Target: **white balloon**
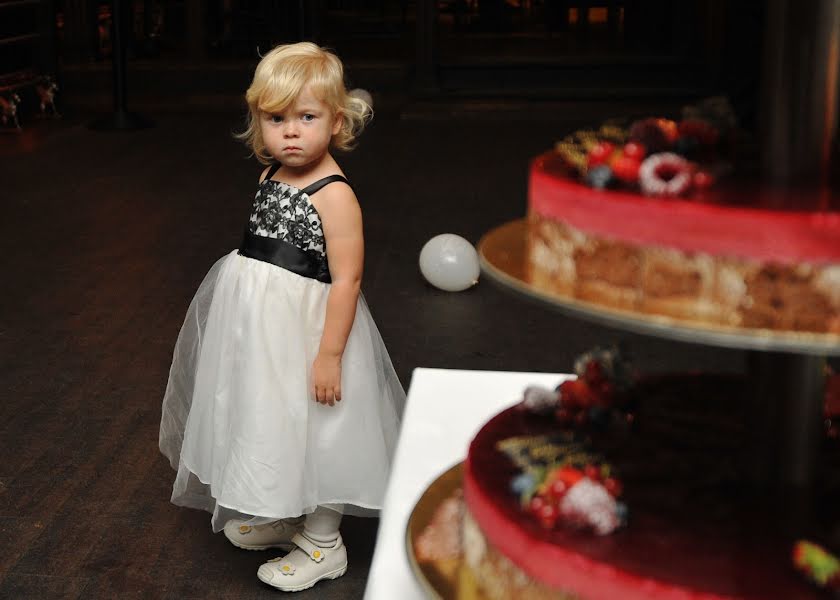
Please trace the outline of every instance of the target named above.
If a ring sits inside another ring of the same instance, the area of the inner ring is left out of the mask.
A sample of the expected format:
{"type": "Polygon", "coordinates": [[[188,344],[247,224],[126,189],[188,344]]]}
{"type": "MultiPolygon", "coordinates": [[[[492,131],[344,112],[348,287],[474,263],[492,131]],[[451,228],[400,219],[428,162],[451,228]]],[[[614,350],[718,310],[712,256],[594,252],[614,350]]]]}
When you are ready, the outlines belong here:
{"type": "Polygon", "coordinates": [[[354,88],[347,93],[351,96],[360,99],[367,103],[373,109],[373,99],[371,94],[367,90],[360,88],[354,88]]]}
{"type": "Polygon", "coordinates": [[[429,283],[438,288],[447,291],[460,291],[470,288],[478,282],[480,270],[477,252],[467,240],[460,236],[448,233],[438,235],[430,239],[422,248],[419,258],[419,266],[422,274],[429,283]]]}

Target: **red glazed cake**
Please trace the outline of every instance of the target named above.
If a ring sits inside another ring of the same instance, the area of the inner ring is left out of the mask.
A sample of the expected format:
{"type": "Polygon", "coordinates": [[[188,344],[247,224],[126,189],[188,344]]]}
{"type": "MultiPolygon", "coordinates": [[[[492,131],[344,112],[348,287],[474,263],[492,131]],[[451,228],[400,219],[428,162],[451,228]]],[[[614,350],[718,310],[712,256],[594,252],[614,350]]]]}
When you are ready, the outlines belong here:
{"type": "MultiPolygon", "coordinates": [[[[835,191],[784,191],[724,177],[713,185],[709,174],[694,167],[680,174],[670,173],[656,183],[662,186],[685,175],[681,192],[643,185],[646,165],[615,150],[611,164],[618,178],[602,165],[571,164],[569,153],[554,151],[538,156],[531,165],[528,202],[528,270],[532,284],[549,293],[612,308],[725,327],[840,334],[840,195],[835,191]],[[619,184],[608,190],[601,170],[619,184]]],[[[588,160],[600,161],[604,151],[596,145],[588,160]]],[[[663,153],[656,156],[680,160],[676,155],[663,153]]],[[[651,163],[651,169],[668,167],[651,163]]]]}
{"type": "Polygon", "coordinates": [[[632,388],[633,427],[618,433],[612,429],[587,429],[587,440],[608,458],[623,484],[622,500],[629,506],[626,524],[603,536],[589,528],[547,525],[525,508],[511,484],[522,472],[503,449],[507,440],[543,436],[557,431],[557,420],[516,406],[501,413],[486,423],[471,443],[463,469],[464,522],[463,549],[465,563],[485,598],[605,599],[820,598],[823,592],[795,570],[792,559],[796,541],[802,536],[836,545],[837,529],[837,486],[829,483],[838,466],[824,465],[816,503],[799,505],[793,496],[777,499],[750,491],[743,483],[743,418],[730,412],[745,392],[741,380],[731,376],[671,376],[650,379],[632,388]]]}

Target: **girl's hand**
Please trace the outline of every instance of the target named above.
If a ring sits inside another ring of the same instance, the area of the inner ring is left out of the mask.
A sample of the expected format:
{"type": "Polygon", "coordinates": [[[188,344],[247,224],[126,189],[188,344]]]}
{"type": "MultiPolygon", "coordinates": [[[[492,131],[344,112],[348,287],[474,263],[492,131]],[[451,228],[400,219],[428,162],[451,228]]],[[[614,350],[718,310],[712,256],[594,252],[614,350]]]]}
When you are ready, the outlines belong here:
{"type": "Polygon", "coordinates": [[[337,402],[341,400],[341,357],[339,356],[320,353],[316,356],[313,366],[313,388],[316,401],[322,404],[327,404],[333,406],[337,402]]]}

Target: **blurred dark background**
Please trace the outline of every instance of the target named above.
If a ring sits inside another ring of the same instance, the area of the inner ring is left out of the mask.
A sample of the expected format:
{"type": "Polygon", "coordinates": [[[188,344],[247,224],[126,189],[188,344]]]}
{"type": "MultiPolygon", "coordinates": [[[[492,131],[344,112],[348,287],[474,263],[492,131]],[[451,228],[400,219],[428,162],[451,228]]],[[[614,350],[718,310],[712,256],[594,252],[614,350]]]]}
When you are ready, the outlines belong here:
{"type": "MultiPolygon", "coordinates": [[[[333,49],[346,61],[353,85],[391,93],[396,102],[501,99],[617,101],[683,101],[718,93],[728,93],[746,127],[755,121],[765,3],[732,3],[721,0],[652,0],[588,2],[538,0],[114,0],[120,3],[123,40],[128,58],[128,88],[130,101],[166,106],[186,102],[196,105],[223,105],[244,90],[259,54],[279,43],[308,39],[333,49]]],[[[17,111],[23,119],[38,108],[37,82],[45,75],[55,79],[63,105],[69,109],[107,106],[111,82],[114,4],[105,0],[0,0],[0,96],[16,90],[22,99],[17,111]]]]}

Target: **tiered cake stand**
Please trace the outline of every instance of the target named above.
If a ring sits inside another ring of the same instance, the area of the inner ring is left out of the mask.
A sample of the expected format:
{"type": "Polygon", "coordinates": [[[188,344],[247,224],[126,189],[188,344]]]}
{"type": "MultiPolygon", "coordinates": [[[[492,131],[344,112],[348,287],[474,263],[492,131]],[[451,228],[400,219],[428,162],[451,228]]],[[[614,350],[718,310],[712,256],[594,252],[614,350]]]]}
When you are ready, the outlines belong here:
{"type": "Polygon", "coordinates": [[[674,340],[747,351],[747,375],[752,392],[749,427],[750,435],[748,476],[758,488],[774,488],[785,493],[793,488],[808,491],[814,480],[822,432],[824,392],[827,356],[840,356],[840,336],[829,334],[782,332],[760,329],[728,328],[615,309],[546,291],[534,285],[530,276],[527,259],[527,221],[523,219],[507,223],[488,232],[479,243],[478,249],[484,275],[516,294],[554,308],[571,317],[581,318],[619,329],[674,340]]]}

